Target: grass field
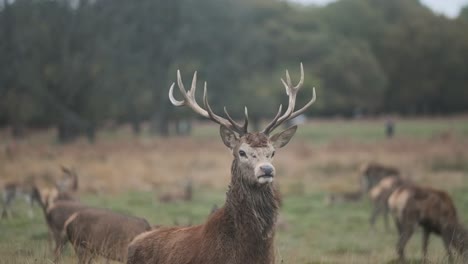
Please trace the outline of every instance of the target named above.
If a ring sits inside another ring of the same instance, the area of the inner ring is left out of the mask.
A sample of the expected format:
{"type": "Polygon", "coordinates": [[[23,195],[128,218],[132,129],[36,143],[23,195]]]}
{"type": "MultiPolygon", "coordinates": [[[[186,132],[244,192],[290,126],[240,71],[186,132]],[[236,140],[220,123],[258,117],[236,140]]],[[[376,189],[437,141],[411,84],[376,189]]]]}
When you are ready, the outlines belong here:
{"type": "MultiPolygon", "coordinates": [[[[384,230],[382,221],[378,221],[376,230],[372,231],[368,224],[370,205],[366,200],[356,203],[328,206],[323,202],[328,192],[355,190],[358,186],[358,167],[365,162],[376,161],[399,167],[406,177],[424,185],[429,185],[446,190],[453,196],[462,222],[468,225],[468,119],[463,117],[447,119],[398,120],[396,130],[398,135],[389,141],[383,137],[383,120],[343,121],[314,121],[300,128],[298,135],[284,150],[278,151],[274,164],[278,172],[277,179],[284,197],[284,203],[280,213],[283,224],[276,237],[278,263],[389,263],[395,258],[394,247],[396,240],[395,227],[389,233],[384,230]]],[[[175,221],[181,225],[202,223],[209,213],[213,204],[222,205],[229,178],[231,155],[218,138],[217,127],[203,124],[195,127],[194,138],[155,138],[144,135],[139,138],[132,138],[125,127],[116,132],[105,131],[99,134],[98,142],[93,146],[83,141],[64,146],[54,144],[51,132],[36,133],[25,141],[17,143],[12,153],[0,152],[0,180],[5,181],[36,175],[39,179],[44,178],[43,185],[51,184],[47,179],[60,177],[59,165],[74,166],[80,175],[80,196],[84,203],[144,217],[152,224],[172,225],[175,221]],[[194,201],[163,204],[158,201],[157,196],[168,191],[181,189],[188,179],[194,180],[194,201]]],[[[47,230],[40,210],[35,208],[36,216],[32,219],[27,217],[25,205],[19,200],[15,209],[16,217],[0,221],[0,263],[51,263],[51,254],[47,244],[47,230]]],[[[444,263],[444,250],[439,238],[432,236],[429,249],[429,257],[435,263],[444,263]]],[[[421,255],[421,234],[416,232],[407,248],[407,256],[417,263],[421,255]]],[[[67,248],[64,263],[73,263],[75,259],[73,249],[67,248]]],[[[5,131],[0,133],[2,145],[11,140],[5,131]]]]}

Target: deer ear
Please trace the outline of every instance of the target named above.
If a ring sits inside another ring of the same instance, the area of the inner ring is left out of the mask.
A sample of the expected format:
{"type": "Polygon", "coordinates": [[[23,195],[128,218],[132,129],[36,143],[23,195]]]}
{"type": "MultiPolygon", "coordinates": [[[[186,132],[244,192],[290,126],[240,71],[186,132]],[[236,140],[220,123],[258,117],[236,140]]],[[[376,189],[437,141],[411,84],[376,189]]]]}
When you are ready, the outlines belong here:
{"type": "Polygon", "coordinates": [[[239,140],[238,136],[233,131],[222,125],[220,127],[220,135],[224,143],[228,148],[232,149],[235,147],[239,140]]]}
{"type": "Polygon", "coordinates": [[[270,137],[270,141],[272,142],[274,148],[280,148],[285,146],[290,140],[294,135],[297,129],[297,126],[293,126],[289,128],[270,137]]]}

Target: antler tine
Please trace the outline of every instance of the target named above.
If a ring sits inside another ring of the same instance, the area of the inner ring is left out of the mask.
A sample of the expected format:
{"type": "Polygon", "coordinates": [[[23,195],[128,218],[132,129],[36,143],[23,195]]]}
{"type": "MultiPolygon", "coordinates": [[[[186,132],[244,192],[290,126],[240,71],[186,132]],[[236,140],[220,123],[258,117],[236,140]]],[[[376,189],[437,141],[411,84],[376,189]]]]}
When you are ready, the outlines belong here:
{"type": "Polygon", "coordinates": [[[229,121],[232,125],[232,126],[236,128],[236,130],[241,131],[242,131],[243,134],[247,133],[248,121],[248,116],[247,107],[245,107],[244,113],[245,117],[244,121],[244,125],[241,125],[234,120],[229,114],[226,108],[227,107],[224,107],[224,111],[229,121]]]}
{"type": "Polygon", "coordinates": [[[186,91],[181,77],[180,70],[177,70],[177,83],[179,87],[179,89],[181,93],[184,98],[184,100],[180,101],[176,100],[173,95],[174,82],[171,86],[169,92],[169,97],[172,104],[176,106],[181,106],[186,105],[188,106],[197,113],[207,118],[209,118],[209,113],[208,115],[207,111],[200,107],[196,101],[194,96],[196,88],[197,77],[197,73],[195,70],[192,81],[191,88],[188,92],[186,91]]]}
{"type": "Polygon", "coordinates": [[[307,110],[308,106],[309,107],[315,102],[316,98],[316,94],[315,87],[313,87],[313,92],[312,99],[305,105],[300,109],[296,111],[295,111],[291,114],[290,119],[292,119],[298,116],[307,110]]]}
{"type": "Polygon", "coordinates": [[[281,114],[282,110],[282,104],[280,104],[278,111],[276,115],[272,121],[268,124],[262,132],[263,133],[267,135],[272,131],[272,128],[276,123],[281,114]]]}
{"type": "Polygon", "coordinates": [[[296,102],[296,97],[299,90],[303,85],[304,81],[304,72],[303,65],[304,64],[300,63],[300,67],[301,77],[297,85],[293,87],[290,76],[288,70],[286,70],[286,82],[281,77],[281,81],[285,88],[287,96],[289,96],[288,107],[285,113],[279,117],[279,114],[275,117],[273,121],[268,124],[264,131],[265,135],[269,133],[284,122],[293,118],[297,116],[306,111],[307,108],[314,103],[316,98],[315,87],[313,90],[313,96],[311,100],[307,104],[297,111],[294,111],[295,106],[296,102]]]}
{"type": "Polygon", "coordinates": [[[174,106],[188,106],[197,113],[206,118],[210,119],[215,122],[228,128],[242,135],[243,134],[247,133],[247,120],[243,127],[233,121],[232,118],[228,117],[231,120],[226,120],[226,119],[215,114],[212,110],[208,102],[207,95],[207,84],[205,81],[204,86],[203,99],[206,110],[201,107],[196,101],[195,94],[196,90],[197,76],[197,72],[195,71],[193,76],[190,90],[188,92],[186,91],[181,77],[180,70],[177,70],[177,83],[184,99],[180,101],[176,99],[173,94],[174,90],[175,83],[172,84],[169,90],[169,98],[171,102],[174,106]]]}
{"type": "Polygon", "coordinates": [[[228,128],[242,135],[244,134],[242,130],[241,130],[234,124],[228,120],[225,119],[215,114],[211,108],[211,107],[208,101],[207,90],[207,84],[205,81],[204,90],[204,94],[203,98],[204,104],[210,119],[215,122],[228,128]]]}
{"type": "Polygon", "coordinates": [[[171,83],[173,84],[170,87],[169,94],[169,98],[171,102],[174,106],[179,106],[177,107],[185,105],[185,101],[184,100],[180,101],[179,101],[174,98],[173,91],[175,83],[171,83]]]}

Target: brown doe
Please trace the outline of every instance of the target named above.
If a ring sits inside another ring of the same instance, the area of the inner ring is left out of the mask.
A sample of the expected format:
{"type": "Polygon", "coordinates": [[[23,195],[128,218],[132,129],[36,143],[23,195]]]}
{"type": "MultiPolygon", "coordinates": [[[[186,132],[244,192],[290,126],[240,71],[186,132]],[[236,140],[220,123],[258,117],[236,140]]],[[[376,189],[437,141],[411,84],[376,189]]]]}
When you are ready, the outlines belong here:
{"type": "Polygon", "coordinates": [[[285,146],[296,132],[297,126],[289,128],[282,132],[270,136],[271,132],[283,123],[303,113],[315,100],[315,89],[312,99],[299,110],[294,111],[297,92],[303,84],[304,72],[301,63],[301,78],[298,86],[293,86],[288,72],[286,70],[286,81],[282,80],[289,98],[289,104],[287,110],[282,114],[281,104],[275,118],[260,132],[248,132],[248,115],[245,107],[245,120],[243,126],[233,120],[225,108],[226,119],[213,112],[208,102],[206,83],[204,89],[204,108],[200,107],[195,99],[195,93],[197,78],[196,71],[193,77],[191,88],[187,93],[183,85],[179,70],[177,74],[178,86],[184,98],[183,102],[176,100],[173,95],[174,84],[170,87],[169,95],[171,103],[176,106],[186,105],[196,112],[220,125],[220,133],[222,141],[232,151],[233,159],[231,170],[231,181],[226,196],[225,204],[211,215],[204,224],[184,228],[176,227],[161,228],[144,233],[136,237],[128,247],[128,263],[132,264],[143,263],[159,264],[180,263],[200,264],[205,263],[227,263],[231,264],[252,263],[275,263],[274,237],[279,205],[279,193],[273,181],[276,176],[276,171],[272,164],[275,150],[285,146]]]}
{"type": "MultiPolygon", "coordinates": [[[[95,257],[101,256],[107,259],[122,262],[126,261],[127,249],[128,245],[135,237],[141,233],[151,230],[151,227],[145,219],[115,212],[105,209],[88,207],[86,208],[80,208],[66,220],[63,229],[69,241],[72,245],[78,258],[78,264],[82,264],[91,263],[95,257]]],[[[62,203],[55,208],[57,212],[65,210],[73,210],[76,205],[62,203]]]]}
{"type": "Polygon", "coordinates": [[[44,214],[44,215],[48,229],[48,235],[49,245],[52,245],[52,238],[55,242],[54,257],[54,261],[56,262],[60,259],[61,252],[66,243],[66,238],[63,231],[64,224],[70,215],[83,207],[83,205],[79,204],[76,193],[78,188],[78,177],[76,171],[62,167],[62,170],[64,174],[61,180],[57,181],[54,188],[42,189],[35,188],[35,192],[37,192],[39,197],[40,197],[39,202],[44,214]],[[61,210],[54,209],[59,203],[69,203],[75,205],[65,210],[61,210]]]}
{"type": "Polygon", "coordinates": [[[452,200],[446,192],[430,188],[424,188],[413,185],[399,187],[392,193],[388,200],[388,204],[398,230],[399,236],[396,248],[400,261],[405,261],[404,250],[407,243],[411,237],[417,225],[421,226],[423,231],[423,241],[422,245],[423,257],[424,262],[427,257],[427,249],[430,234],[434,233],[441,236],[451,263],[452,261],[451,247],[456,249],[464,260],[464,264],[468,259],[468,232],[461,224],[458,218],[456,209],[452,200]]]}

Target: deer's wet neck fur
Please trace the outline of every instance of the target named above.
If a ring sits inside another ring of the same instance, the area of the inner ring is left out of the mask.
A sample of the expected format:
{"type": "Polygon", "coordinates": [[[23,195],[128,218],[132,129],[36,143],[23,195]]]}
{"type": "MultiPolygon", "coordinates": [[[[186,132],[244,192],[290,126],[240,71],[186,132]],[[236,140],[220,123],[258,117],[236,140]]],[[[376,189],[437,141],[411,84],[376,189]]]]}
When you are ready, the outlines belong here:
{"type": "Polygon", "coordinates": [[[231,182],[227,194],[225,208],[228,215],[231,221],[235,236],[243,240],[247,238],[251,239],[254,244],[261,240],[273,239],[275,225],[277,217],[279,205],[279,199],[277,196],[277,191],[273,184],[253,184],[247,180],[248,175],[242,175],[244,172],[239,168],[237,159],[234,159],[231,169],[231,182]]]}

